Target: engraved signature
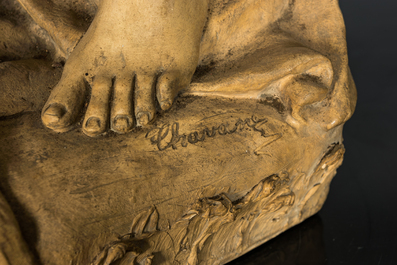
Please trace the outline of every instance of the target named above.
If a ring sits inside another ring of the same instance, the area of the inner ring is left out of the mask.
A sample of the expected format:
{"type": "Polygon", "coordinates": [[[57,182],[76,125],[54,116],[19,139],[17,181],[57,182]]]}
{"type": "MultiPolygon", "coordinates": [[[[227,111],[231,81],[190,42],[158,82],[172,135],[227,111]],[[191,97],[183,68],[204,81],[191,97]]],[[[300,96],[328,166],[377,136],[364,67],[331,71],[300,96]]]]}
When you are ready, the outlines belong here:
{"type": "Polygon", "coordinates": [[[151,143],[157,145],[158,150],[163,151],[170,148],[176,150],[179,146],[186,147],[190,144],[195,144],[198,142],[203,142],[207,137],[211,138],[217,135],[223,136],[241,131],[245,128],[250,128],[257,132],[260,132],[262,137],[269,138],[269,139],[255,150],[255,154],[260,154],[259,150],[264,147],[277,140],[282,137],[281,133],[271,134],[266,134],[265,130],[261,126],[269,121],[265,118],[260,119],[253,115],[251,118],[242,119],[238,119],[236,123],[230,128],[229,123],[222,123],[218,126],[212,126],[212,128],[205,127],[204,129],[198,131],[194,131],[187,134],[186,133],[180,134],[179,129],[179,123],[175,121],[172,125],[166,124],[161,127],[151,130],[146,136],[146,138],[150,137],[151,143]],[[148,135],[153,135],[153,131],[155,135],[151,137],[148,135]],[[171,133],[171,138],[167,136],[171,133]]]}

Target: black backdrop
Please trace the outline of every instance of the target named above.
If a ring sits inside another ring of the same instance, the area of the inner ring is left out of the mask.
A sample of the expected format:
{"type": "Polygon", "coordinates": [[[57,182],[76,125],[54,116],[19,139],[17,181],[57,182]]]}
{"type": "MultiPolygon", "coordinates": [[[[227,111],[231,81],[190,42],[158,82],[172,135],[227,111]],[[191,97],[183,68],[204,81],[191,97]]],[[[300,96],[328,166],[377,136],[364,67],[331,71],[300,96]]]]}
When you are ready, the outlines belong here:
{"type": "Polygon", "coordinates": [[[329,196],[323,208],[318,214],[274,239],[234,261],[229,265],[252,265],[256,264],[273,265],[337,264],[360,265],[397,265],[397,259],[397,112],[397,0],[340,0],[340,5],[346,22],[349,62],[358,92],[358,104],[354,115],[346,124],[344,130],[344,142],[346,149],[345,159],[332,183],[329,196]]]}

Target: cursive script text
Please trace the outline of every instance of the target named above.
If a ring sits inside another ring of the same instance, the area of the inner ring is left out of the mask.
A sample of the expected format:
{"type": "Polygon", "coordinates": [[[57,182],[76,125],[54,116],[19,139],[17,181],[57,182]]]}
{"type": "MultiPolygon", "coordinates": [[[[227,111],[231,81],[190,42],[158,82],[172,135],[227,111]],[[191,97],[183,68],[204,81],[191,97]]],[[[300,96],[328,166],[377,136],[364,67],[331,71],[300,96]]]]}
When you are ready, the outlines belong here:
{"type": "Polygon", "coordinates": [[[203,142],[207,137],[210,138],[214,137],[217,135],[223,136],[225,135],[232,134],[238,131],[241,131],[245,128],[250,128],[257,132],[260,132],[262,137],[267,137],[264,129],[259,127],[268,121],[266,118],[260,119],[255,116],[253,116],[244,120],[238,119],[234,125],[230,126],[229,123],[222,123],[218,126],[212,126],[212,128],[205,127],[204,129],[187,133],[180,134],[179,129],[179,123],[175,121],[172,125],[166,124],[159,128],[154,129],[147,134],[146,137],[155,133],[155,135],[150,138],[151,143],[157,145],[158,150],[163,151],[170,148],[177,149],[179,145],[186,148],[190,144],[195,144],[199,142],[203,142]]]}

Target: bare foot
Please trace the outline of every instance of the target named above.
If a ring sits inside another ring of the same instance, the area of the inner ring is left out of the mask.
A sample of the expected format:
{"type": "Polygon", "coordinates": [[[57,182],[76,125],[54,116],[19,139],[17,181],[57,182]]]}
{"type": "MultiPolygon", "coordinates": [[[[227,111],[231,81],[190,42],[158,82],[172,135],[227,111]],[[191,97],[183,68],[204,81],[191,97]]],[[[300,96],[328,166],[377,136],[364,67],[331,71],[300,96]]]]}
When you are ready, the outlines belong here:
{"type": "Polygon", "coordinates": [[[163,110],[169,109],[179,91],[189,85],[198,62],[199,45],[207,15],[208,0],[103,0],[90,27],[67,61],[61,80],[54,89],[42,112],[42,120],[45,126],[57,132],[64,132],[70,130],[76,122],[89,94],[90,98],[82,125],[83,132],[89,136],[97,136],[105,132],[109,128],[118,133],[125,133],[137,126],[145,126],[154,118],[156,110],[156,99],[163,110]],[[91,93],[86,85],[86,81],[91,87],[91,93]]]}

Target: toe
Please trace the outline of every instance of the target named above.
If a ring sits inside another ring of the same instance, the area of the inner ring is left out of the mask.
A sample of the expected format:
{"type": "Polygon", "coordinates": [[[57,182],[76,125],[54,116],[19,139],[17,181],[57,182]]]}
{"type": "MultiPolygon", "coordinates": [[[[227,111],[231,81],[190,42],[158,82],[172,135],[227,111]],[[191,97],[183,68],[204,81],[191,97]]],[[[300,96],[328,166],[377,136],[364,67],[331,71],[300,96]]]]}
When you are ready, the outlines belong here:
{"type": "Polygon", "coordinates": [[[131,115],[118,115],[112,119],[112,130],[118,133],[123,134],[128,132],[132,130],[134,123],[134,121],[131,115]]]}
{"type": "Polygon", "coordinates": [[[107,128],[108,119],[109,115],[109,104],[112,82],[111,78],[96,77],[93,82],[92,87],[92,91],[90,101],[87,108],[84,119],[82,129],[85,134],[91,137],[97,136],[105,132],[107,128]]]}
{"type": "Polygon", "coordinates": [[[114,85],[113,100],[111,110],[111,119],[110,117],[111,125],[111,129],[118,133],[126,133],[132,130],[134,126],[133,111],[133,106],[132,87],[133,77],[131,76],[126,78],[116,78],[114,85]]]}
{"type": "Polygon", "coordinates": [[[48,100],[43,109],[41,116],[43,124],[47,127],[57,132],[65,132],[71,129],[76,121],[83,106],[86,94],[86,87],[83,78],[72,79],[64,75],[52,92],[48,100]]]}
{"type": "Polygon", "coordinates": [[[148,124],[154,117],[155,113],[155,102],[154,95],[155,97],[154,89],[155,91],[154,84],[155,79],[154,76],[141,75],[137,75],[135,85],[135,113],[138,126],[144,126],[148,124]]]}
{"type": "Polygon", "coordinates": [[[177,94],[180,91],[179,86],[177,79],[174,74],[166,73],[159,77],[158,82],[156,88],[156,93],[157,99],[162,110],[166,110],[170,109],[177,94]]]}
{"type": "Polygon", "coordinates": [[[62,105],[58,103],[52,103],[44,110],[43,114],[44,114],[42,118],[43,118],[43,122],[46,124],[54,124],[59,122],[66,113],[67,112],[65,107],[62,105]]]}

